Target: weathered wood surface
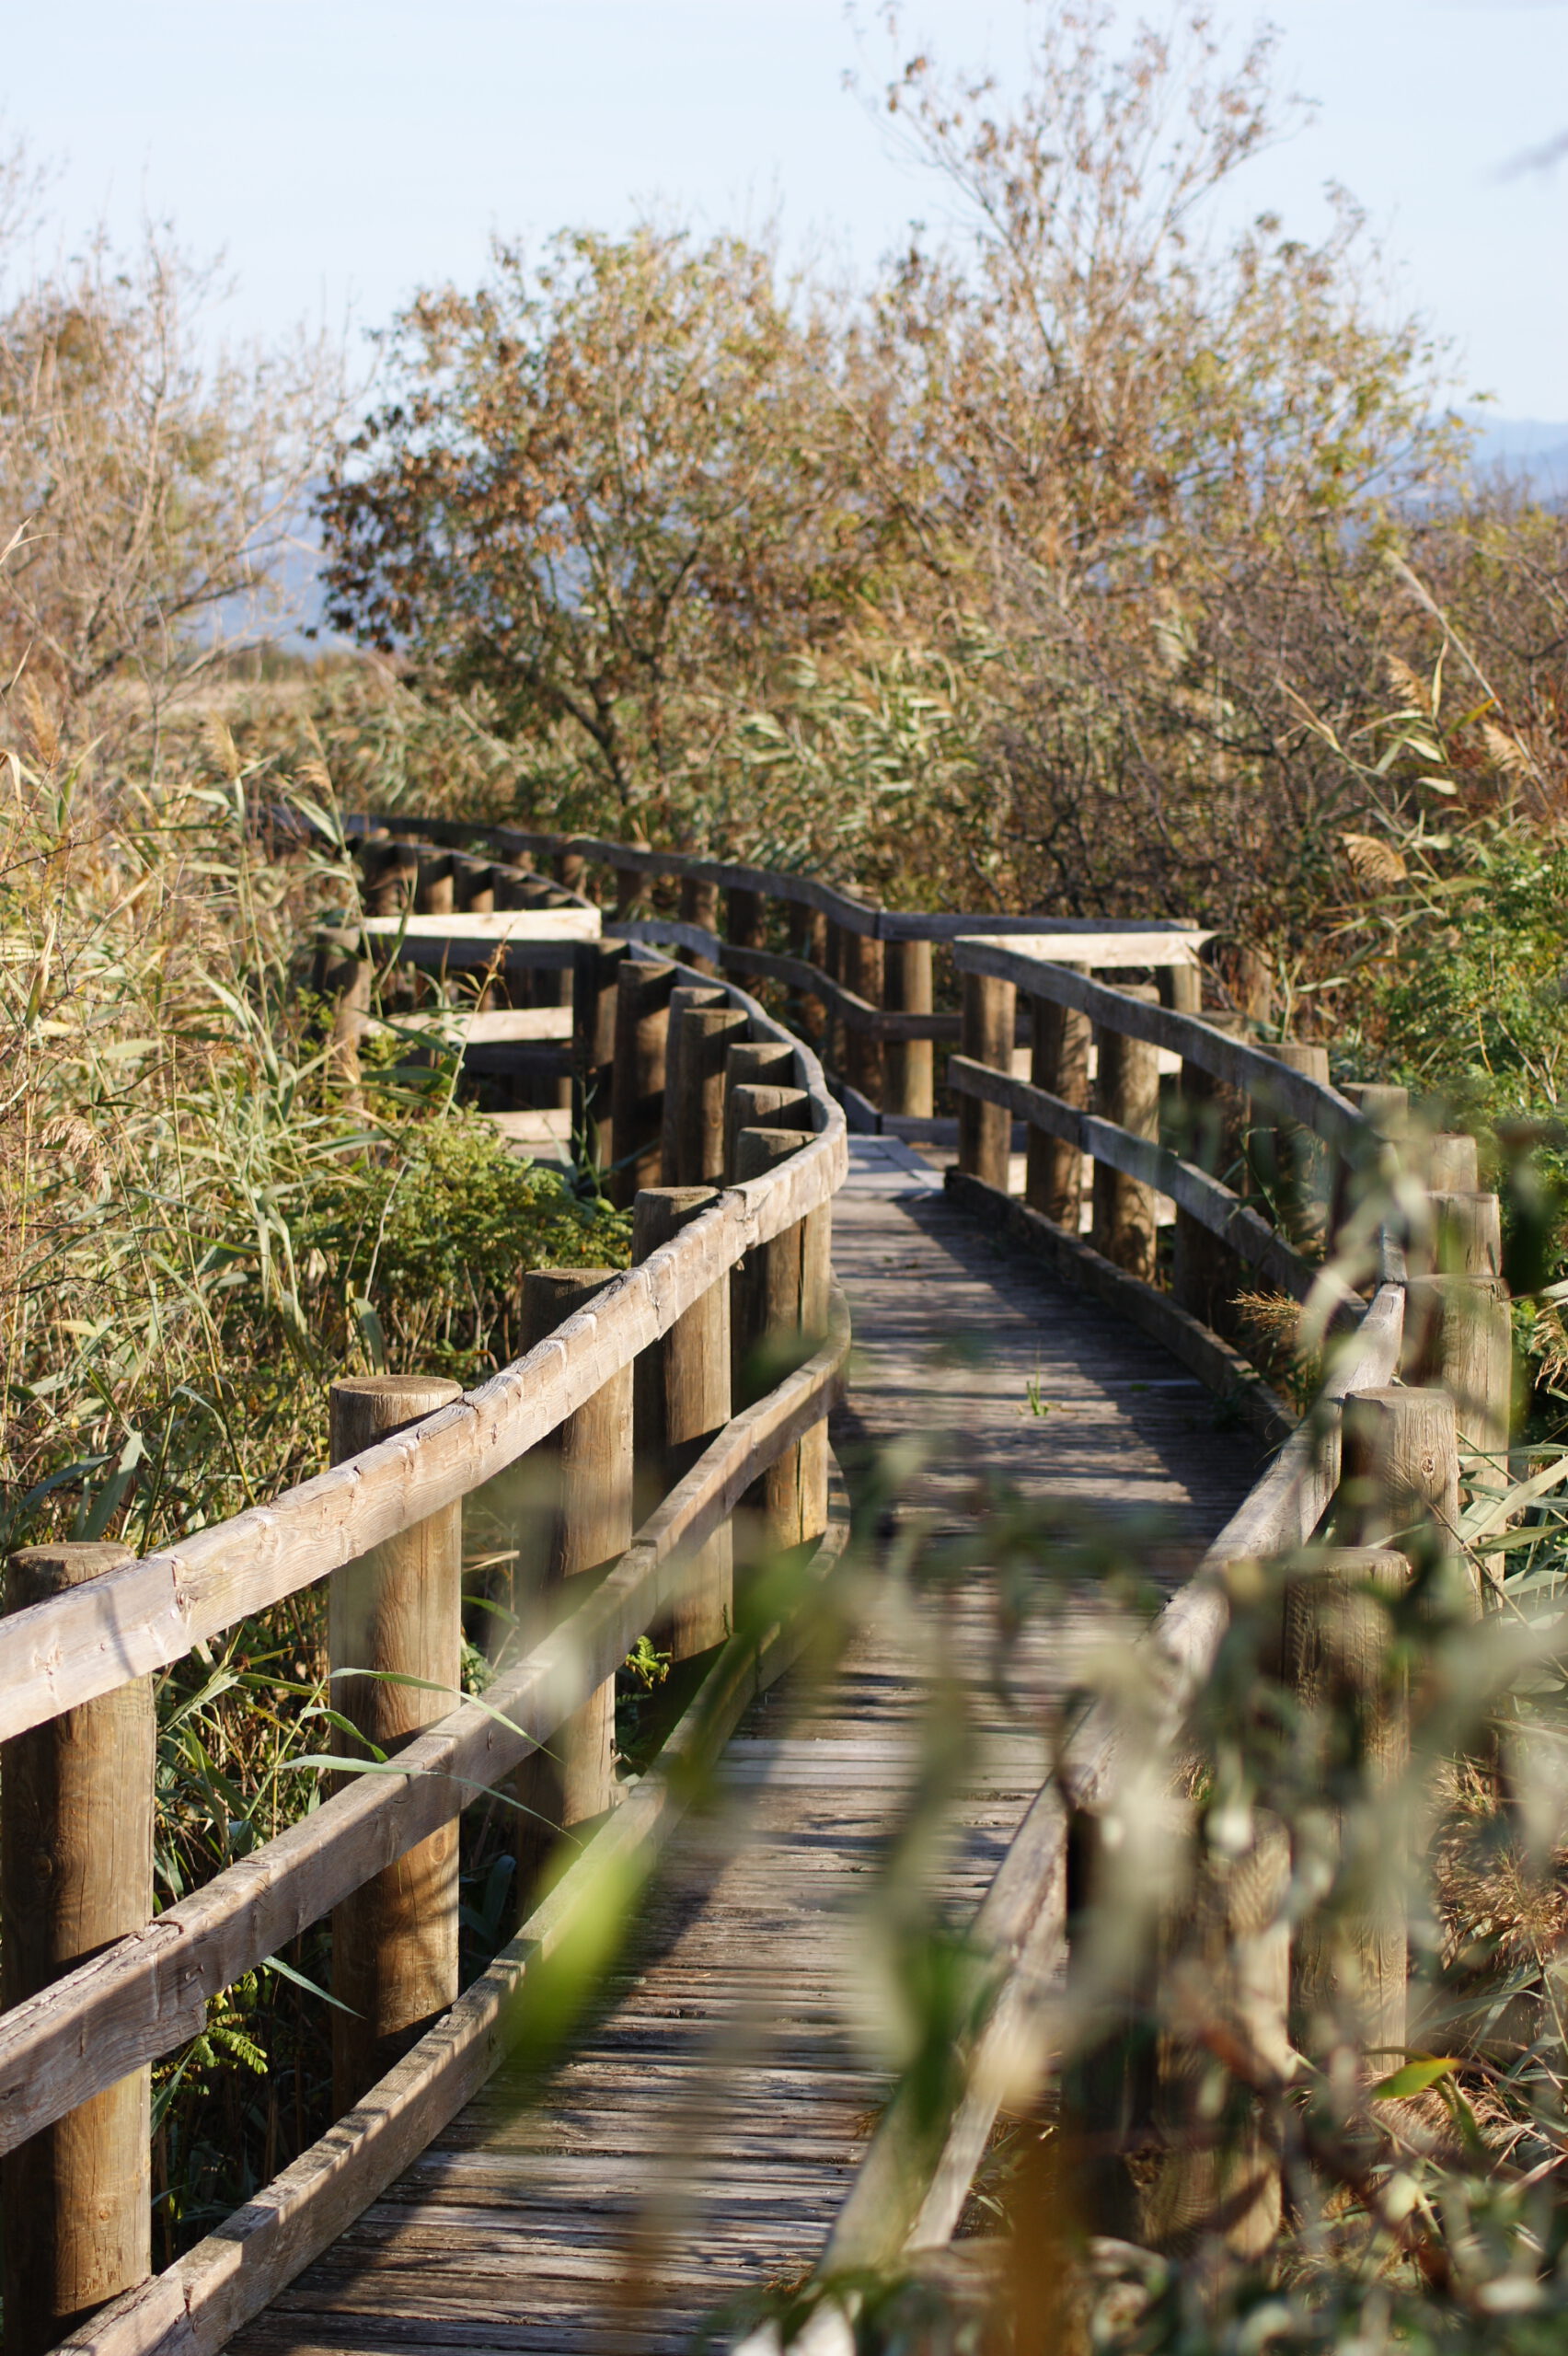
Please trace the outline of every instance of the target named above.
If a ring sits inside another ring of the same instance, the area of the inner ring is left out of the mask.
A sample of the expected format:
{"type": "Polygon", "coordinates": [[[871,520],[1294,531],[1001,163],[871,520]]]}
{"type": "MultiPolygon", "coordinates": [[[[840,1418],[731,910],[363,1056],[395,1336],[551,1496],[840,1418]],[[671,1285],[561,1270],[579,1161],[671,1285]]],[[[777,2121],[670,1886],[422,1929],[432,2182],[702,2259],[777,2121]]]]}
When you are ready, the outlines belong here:
{"type": "MultiPolygon", "coordinates": [[[[592,1397],[607,1376],[659,1337],[735,1262],[830,1199],[844,1164],[843,1114],[822,1105],[820,1068],[799,1050],[823,1126],[808,1148],[763,1179],[728,1190],[673,1243],[626,1273],[545,1343],[418,1426],[224,1523],[65,1595],[28,1607],[0,1629],[0,1739],[180,1657],[193,1644],[294,1591],[492,1477],[592,1397]]],[[[777,1032],[756,1010],[765,1036],[777,1032]]]]}
{"type": "MultiPolygon", "coordinates": [[[[822,1692],[795,1677],[744,1722],[727,1756],[736,1821],[686,1828],[601,2022],[538,2098],[503,2072],[332,2249],[234,2343],[247,2356],[324,2350],[683,2349],[698,2316],[738,2290],[800,2272],[816,2257],[847,2191],[890,2073],[864,2027],[878,2016],[853,1911],[905,1809],[918,1754],[918,1719],[942,1679],[956,1672],[967,1690],[979,1741],[955,1840],[933,1865],[940,1904],[955,1923],[974,1911],[1029,1809],[1045,1761],[1037,1704],[1066,1681],[1105,1621],[1094,1593],[1080,1596],[1053,1633],[1008,1646],[1018,1702],[1010,1714],[986,1690],[998,1639],[991,1588],[980,1574],[913,1611],[871,1622],[822,1692]]],[[[839,1438],[844,1450],[928,1430],[932,1454],[902,1508],[952,1530],[971,1527],[977,1479],[996,1478],[1045,1502],[1165,1507],[1170,1524],[1151,1560],[1163,1582],[1178,1580],[1248,1490],[1255,1454],[1242,1435],[1220,1429],[1203,1387],[1151,1344],[989,1239],[942,1197],[940,1176],[890,1139],[865,1139],[835,1206],[835,1258],[856,1320],[859,1378],[839,1438]]]]}
{"type": "Polygon", "coordinates": [[[1157,1046],[1197,1065],[1229,1086],[1253,1094],[1274,1110],[1304,1125],[1336,1152],[1355,1164],[1370,1160],[1376,1143],[1372,1131],[1356,1107],[1332,1087],[1294,1071],[1265,1050],[1242,1044],[1194,1016],[1136,1002],[1119,990],[1071,971],[1069,966],[1032,954],[1027,942],[979,936],[959,941],[953,954],[959,970],[1013,983],[1021,993],[1042,996],[1089,1015],[1096,1022],[1157,1046]]]}

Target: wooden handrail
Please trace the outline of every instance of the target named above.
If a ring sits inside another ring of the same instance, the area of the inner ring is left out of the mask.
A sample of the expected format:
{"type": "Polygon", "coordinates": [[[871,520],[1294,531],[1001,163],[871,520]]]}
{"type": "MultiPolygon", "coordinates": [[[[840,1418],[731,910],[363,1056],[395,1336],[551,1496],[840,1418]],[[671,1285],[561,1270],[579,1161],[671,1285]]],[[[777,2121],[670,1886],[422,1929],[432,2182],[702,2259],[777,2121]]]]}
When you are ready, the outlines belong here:
{"type": "Polygon", "coordinates": [[[1012,943],[977,936],[955,942],[954,961],[959,970],[1010,983],[1017,988],[1086,1014],[1093,1022],[1179,1056],[1228,1086],[1253,1094],[1286,1118],[1300,1123],[1353,1165],[1374,1157],[1380,1140],[1356,1107],[1336,1091],[1291,1069],[1263,1048],[1250,1046],[1197,1017],[1142,1002],[1012,943]]]}
{"type": "MultiPolygon", "coordinates": [[[[933,2108],[930,2085],[905,2080],[882,2112],[814,2272],[825,2281],[896,2265],[907,2252],[951,2239],[1005,2095],[1046,2067],[1047,2002],[1058,1983],[1066,1926],[1062,1900],[1068,1808],[1101,1797],[1113,1778],[1121,1737],[1116,1706],[1104,1699],[1089,1707],[1067,1740],[1059,1773],[1043,1788],[1014,1836],[976,1914],[970,1938],[989,1992],[978,2026],[962,2043],[953,2093],[933,2108]]],[[[1304,1421],[1206,1553],[1199,1568],[1138,1642],[1158,1667],[1159,1714],[1164,1733],[1173,1736],[1212,1668],[1229,1619],[1225,1575],[1228,1566],[1297,1550],[1310,1538],[1329,1504],[1339,1476],[1338,1430],[1345,1396],[1392,1381],[1400,1363],[1405,1306],[1401,1285],[1381,1287],[1355,1334],[1336,1355],[1312,1417],[1304,1421]]],[[[805,2341],[816,2356],[853,2356],[854,2330],[843,2310],[823,2311],[805,2341]]],[[[733,2342],[734,2356],[778,2356],[778,2334],[767,2325],[733,2342]]]]}
{"type": "MultiPolygon", "coordinates": [[[[847,1168],[845,1115],[827,1095],[817,1059],[794,1040],[819,1131],[810,1146],[766,1177],[728,1191],[711,1210],[644,1264],[626,1270],[605,1292],[531,1352],[411,1428],[229,1520],[0,1621],[0,1739],[6,1739],[137,1677],[168,1666],[240,1619],[273,1604],[479,1485],[548,1435],[617,1369],[629,1363],[743,1257],[832,1198],[847,1168]]],[[[766,1035],[790,1039],[755,1003],[736,994],[766,1035]]]]}
{"type": "Polygon", "coordinates": [[[544,1742],[671,1604],[681,1585],[681,1553],[695,1548],[727,1519],[757,1476],[823,1415],[837,1393],[850,1342],[847,1309],[836,1295],[827,1341],[761,1401],[730,1421],[640,1530],[628,1553],[570,1618],[490,1685],[481,1700],[465,1702],[397,1753],[396,1774],[358,1775],[310,1814],[125,1938],[0,2017],[0,2153],[200,2029],[208,2000],[276,1952],[375,1871],[413,1847],[544,1742]]]}

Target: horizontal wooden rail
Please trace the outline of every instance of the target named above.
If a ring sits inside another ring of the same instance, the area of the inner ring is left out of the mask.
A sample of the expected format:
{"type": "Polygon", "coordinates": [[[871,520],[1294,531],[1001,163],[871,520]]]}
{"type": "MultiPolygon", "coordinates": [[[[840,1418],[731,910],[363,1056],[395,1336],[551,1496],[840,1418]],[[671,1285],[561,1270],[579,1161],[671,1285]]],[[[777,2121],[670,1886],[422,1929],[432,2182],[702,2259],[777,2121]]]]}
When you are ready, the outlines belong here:
{"type": "MultiPolygon", "coordinates": [[[[59,2356],[148,2356],[178,2349],[179,2356],[213,2356],[408,2168],[501,2065],[512,2047],[518,2005],[527,2001],[530,1976],[548,1960],[617,1874],[648,1875],[750,1702],[791,1666],[811,1631],[810,1616],[800,1612],[760,1637],[732,1636],[711,1667],[650,1772],[600,1828],[511,1940],[451,2009],[354,2108],[225,2223],[160,2274],[123,2294],[61,2344],[59,2356]]],[[[836,1475],[830,1490],[829,1526],[807,1571],[808,1587],[826,1582],[843,1557],[849,1533],[848,1500],[836,1475]]]]}
{"type": "Polygon", "coordinates": [[[1317,1286],[1330,1282],[1344,1306],[1360,1313],[1363,1303],[1328,1272],[1304,1258],[1230,1189],[1171,1150],[1032,1086],[963,1057],[952,1057],[948,1067],[950,1086],[957,1092],[999,1105],[1167,1196],[1189,1212],[1273,1286],[1304,1304],[1317,1286]]]}
{"type": "MultiPolygon", "coordinates": [[[[227,1521],[0,1622],[0,1740],[7,1738],[135,1678],[167,1667],[237,1621],[275,1603],[478,1487],[540,1441],[593,1397],[608,1377],[659,1338],[739,1260],[831,1199],[848,1166],[844,1114],[827,1100],[816,1059],[796,1043],[821,1128],[810,1145],[764,1177],[731,1189],[669,1244],[625,1272],[545,1342],[455,1403],[389,1439],[227,1521]]],[[[790,1037],[754,1006],[768,1036],[790,1037]]]]}
{"type": "Polygon", "coordinates": [[[1309,1128],[1346,1161],[1356,1167],[1377,1157],[1379,1138],[1356,1107],[1336,1091],[1291,1069],[1263,1048],[1251,1047],[1199,1018],[1140,1001],[1005,941],[974,936],[954,943],[954,961],[960,971],[1009,982],[1021,991],[1075,1010],[1100,1025],[1174,1054],[1231,1087],[1258,1097],[1274,1111],[1309,1128]]]}
{"type": "Polygon", "coordinates": [[[849,1345],[848,1311],[836,1295],[828,1340],[761,1401],[730,1421],[644,1525],[628,1551],[577,1611],[522,1661],[499,1674],[481,1699],[463,1703],[398,1752],[395,1773],[357,1776],[308,1816],[114,1946],[0,2017],[0,2151],[8,2150],[74,2107],[201,2029],[208,2000],[279,1950],[370,1877],[412,1848],[538,1747],[622,1660],[633,1643],[674,1600],[682,1581],[681,1559],[727,1519],[754,1481],[824,1415],[838,1391],[849,1345]]]}
{"type": "MultiPolygon", "coordinates": [[[[1043,920],[1038,917],[901,911],[884,909],[808,875],[671,852],[600,837],[420,816],[400,820],[349,821],[351,834],[375,826],[400,825],[433,841],[458,842],[479,838],[503,850],[530,858],[573,856],[611,868],[674,880],[690,880],[813,908],[852,933],[886,941],[948,941],[975,932],[1040,931],[1043,920]]],[[[1168,921],[1136,919],[1115,927],[1117,935],[1142,933],[1194,943],[1211,937],[1195,929],[1173,928],[1168,921]]],[[[1048,920],[1051,931],[1105,936],[1104,919],[1053,918],[1048,920]]],[[[1168,954],[1151,947],[1147,963],[1161,964],[1168,954]]]]}
{"type": "MultiPolygon", "coordinates": [[[[1060,1981],[1067,1808],[1101,1797],[1114,1774],[1120,1735],[1113,1703],[1093,1703],[1067,1740],[1058,1777],[1044,1787],[1017,1831],[974,1920],[971,1939],[992,1993],[980,2027],[962,2046],[958,2091],[932,2111],[928,2085],[905,2083],[884,2110],[816,2269],[824,2280],[896,2264],[909,2250],[940,2245],[951,2238],[1002,2101],[1020,2098],[1048,2060],[1041,2047],[1045,2001],[1060,1981]]],[[[1336,1350],[1319,1403],[1209,1549],[1197,1573],[1169,1603],[1139,1643],[1158,1666],[1159,1733],[1173,1736],[1212,1669],[1228,1621],[1225,1573],[1229,1565],[1292,1552],[1313,1536],[1339,1478],[1339,1426],[1345,1396],[1389,1383],[1401,1364],[1404,1288],[1392,1283],[1378,1289],[1357,1328],[1336,1350]]],[[[825,2316],[812,2346],[824,2356],[853,2350],[853,2334],[843,2319],[825,2316]]],[[[772,2356],[778,2338],[767,2327],[740,2342],[736,2356],[772,2356]]]]}

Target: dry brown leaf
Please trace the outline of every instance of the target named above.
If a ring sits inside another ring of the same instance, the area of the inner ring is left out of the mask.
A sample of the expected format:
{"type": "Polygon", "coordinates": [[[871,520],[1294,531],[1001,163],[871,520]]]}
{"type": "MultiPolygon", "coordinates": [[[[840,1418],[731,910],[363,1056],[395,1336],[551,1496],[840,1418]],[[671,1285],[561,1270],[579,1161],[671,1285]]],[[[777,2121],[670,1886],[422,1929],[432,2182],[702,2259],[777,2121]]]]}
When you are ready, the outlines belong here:
{"type": "Polygon", "coordinates": [[[1370,888],[1386,888],[1405,879],[1408,870],[1402,856],[1384,839],[1353,832],[1343,834],[1340,838],[1351,867],[1358,882],[1370,888]]]}

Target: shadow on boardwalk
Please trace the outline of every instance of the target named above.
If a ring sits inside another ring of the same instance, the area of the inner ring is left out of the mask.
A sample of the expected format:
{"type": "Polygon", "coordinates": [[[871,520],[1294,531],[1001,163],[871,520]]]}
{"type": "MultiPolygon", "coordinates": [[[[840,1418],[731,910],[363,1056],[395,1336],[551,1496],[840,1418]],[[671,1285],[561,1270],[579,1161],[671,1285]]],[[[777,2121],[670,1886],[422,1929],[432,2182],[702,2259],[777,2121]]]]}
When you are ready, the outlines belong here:
{"type": "MultiPolygon", "coordinates": [[[[686,2347],[700,2316],[738,2291],[799,2276],[812,2262],[844,2194],[896,2059],[896,1996],[865,1923],[862,1900],[909,1817],[910,1794],[935,1693],[964,1689],[970,1744],[958,1820],[925,1859],[932,1904],[955,1924],[976,1904],[1044,1771],[1043,1706],[1071,1680],[1075,1658],[1105,1625],[1091,1592],[1044,1630],[1009,1644],[1007,1697],[994,1684],[997,1635],[993,1583],[978,1575],[927,1597],[900,1598],[862,1630],[823,1689],[793,1678],[753,1708],[726,1756],[726,1807],[685,1828],[595,2027],[539,2096],[505,2070],[369,2212],[235,2344],[255,2356],[312,2350],[674,2350],[686,2347]]],[[[871,1451],[917,1431],[929,1436],[929,1457],[891,1519],[920,1514],[939,1533],[969,1528],[977,1497],[995,1483],[1077,1512],[1159,1508],[1168,1533],[1144,1568],[1165,1584],[1182,1575],[1248,1491],[1257,1453],[1243,1433],[1219,1428],[1209,1395],[1158,1347],[993,1240],[944,1199],[939,1176],[907,1152],[857,1139],[851,1180],[835,1205],[836,1259],[859,1335],[846,1442],[871,1451]]]]}

